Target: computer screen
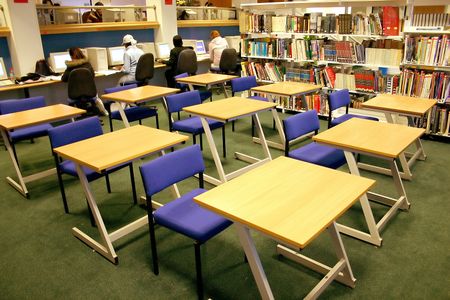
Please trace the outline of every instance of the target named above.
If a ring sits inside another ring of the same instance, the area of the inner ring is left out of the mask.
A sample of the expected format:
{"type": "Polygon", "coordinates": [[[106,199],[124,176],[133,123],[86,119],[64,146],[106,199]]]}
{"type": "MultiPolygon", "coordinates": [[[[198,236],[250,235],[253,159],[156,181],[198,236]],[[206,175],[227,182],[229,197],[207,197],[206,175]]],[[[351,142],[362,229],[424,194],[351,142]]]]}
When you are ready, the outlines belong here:
{"type": "Polygon", "coordinates": [[[169,58],[170,56],[170,47],[168,43],[158,43],[156,48],[157,54],[157,58],[169,58]]]}
{"type": "Polygon", "coordinates": [[[153,42],[144,42],[142,43],[137,43],[136,45],[139,49],[143,50],[144,53],[152,53],[155,58],[156,58],[155,45],[153,42]]]}
{"type": "Polygon", "coordinates": [[[189,39],[183,39],[183,46],[186,47],[192,47],[195,51],[196,47],[196,44],[197,40],[189,39]]]}
{"type": "Polygon", "coordinates": [[[90,48],[86,48],[88,56],[87,56],[89,61],[93,68],[96,72],[108,70],[108,65],[107,52],[106,48],[94,47],[88,47],[90,48]]]}
{"type": "Polygon", "coordinates": [[[111,66],[122,65],[123,63],[123,58],[125,49],[123,46],[119,46],[117,47],[113,47],[107,48],[108,56],[108,65],[111,66]]]}
{"type": "Polygon", "coordinates": [[[0,80],[4,80],[8,78],[8,77],[5,66],[4,62],[2,57],[0,57],[0,80]]]}
{"type": "Polygon", "coordinates": [[[206,54],[206,49],[204,43],[204,41],[202,40],[197,40],[196,43],[195,52],[198,54],[206,54]]]}
{"type": "Polygon", "coordinates": [[[226,36],[225,38],[228,44],[229,48],[233,48],[238,52],[240,52],[240,40],[241,40],[240,36],[226,36]]]}
{"type": "Polygon", "coordinates": [[[59,73],[65,72],[66,66],[65,62],[71,60],[71,58],[69,54],[69,52],[58,52],[54,53],[50,53],[49,62],[54,72],[59,73]]]}

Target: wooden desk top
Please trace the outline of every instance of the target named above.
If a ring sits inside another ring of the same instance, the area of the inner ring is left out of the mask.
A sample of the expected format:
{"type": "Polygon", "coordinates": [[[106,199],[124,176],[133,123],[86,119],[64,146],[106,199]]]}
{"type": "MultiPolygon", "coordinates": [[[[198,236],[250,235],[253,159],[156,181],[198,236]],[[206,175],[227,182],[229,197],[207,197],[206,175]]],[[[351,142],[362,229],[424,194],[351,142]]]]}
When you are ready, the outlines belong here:
{"type": "Polygon", "coordinates": [[[321,86],[307,83],[293,82],[279,82],[272,84],[264,85],[252,88],[251,87],[251,91],[263,93],[273,94],[285,96],[292,96],[309,93],[319,90],[322,88],[321,86]]]}
{"type": "Polygon", "coordinates": [[[213,189],[193,198],[198,204],[230,219],[262,232],[279,240],[302,249],[340,216],[371,187],[375,184],[374,180],[361,177],[285,157],[280,157],[267,163],[213,189]]]}
{"type": "Polygon", "coordinates": [[[139,125],[127,128],[108,133],[95,137],[53,149],[60,156],[88,167],[98,172],[133,160],[164,149],[188,140],[188,136],[139,125]]]}
{"type": "Polygon", "coordinates": [[[238,76],[221,74],[211,73],[205,73],[203,74],[202,74],[176,79],[179,82],[188,84],[201,85],[216,84],[225,82],[237,77],[238,76]]]}
{"type": "Polygon", "coordinates": [[[4,86],[0,87],[0,92],[4,91],[8,91],[22,89],[35,87],[49,85],[61,82],[60,80],[49,80],[47,81],[41,81],[32,83],[22,84],[16,84],[4,86]]]}
{"type": "Polygon", "coordinates": [[[109,100],[128,103],[136,103],[140,102],[147,101],[163,97],[173,94],[178,93],[179,89],[156,86],[148,85],[112,93],[102,95],[101,98],[105,100],[109,100]]]}
{"type": "Polygon", "coordinates": [[[211,102],[207,102],[197,105],[186,107],[183,110],[194,115],[196,115],[224,122],[244,116],[253,114],[261,111],[265,111],[275,107],[275,103],[260,101],[239,97],[233,97],[225,99],[211,102]]]}
{"type": "Polygon", "coordinates": [[[66,119],[80,115],[85,113],[87,111],[80,109],[62,104],[59,104],[33,109],[2,115],[0,115],[0,127],[7,130],[11,130],[29,126],[52,122],[60,120],[66,119]]]}
{"type": "Polygon", "coordinates": [[[412,115],[422,116],[431,108],[435,105],[437,101],[432,99],[410,97],[406,96],[395,95],[385,94],[381,94],[367,101],[362,103],[363,108],[381,111],[386,111],[398,113],[402,113],[412,115]]]}
{"type": "Polygon", "coordinates": [[[312,137],[317,142],[341,148],[346,148],[352,150],[358,150],[370,154],[378,155],[391,158],[397,158],[408,146],[425,133],[425,129],[421,128],[415,128],[397,124],[393,124],[374,121],[357,118],[353,118],[349,120],[318,134],[312,137]]]}

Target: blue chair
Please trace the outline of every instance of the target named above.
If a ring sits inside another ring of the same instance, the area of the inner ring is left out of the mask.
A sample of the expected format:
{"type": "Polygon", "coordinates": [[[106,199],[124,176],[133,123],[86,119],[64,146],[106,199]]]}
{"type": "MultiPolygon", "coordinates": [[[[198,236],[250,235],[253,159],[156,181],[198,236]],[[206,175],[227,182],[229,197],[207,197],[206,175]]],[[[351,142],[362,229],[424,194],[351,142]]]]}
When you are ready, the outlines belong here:
{"type": "MultiPolygon", "coordinates": [[[[193,144],[196,144],[196,136],[199,135],[200,139],[200,145],[202,149],[202,135],[204,131],[201,121],[199,117],[189,117],[178,121],[174,121],[172,117],[172,113],[176,113],[181,112],[184,107],[201,104],[200,93],[196,90],[191,91],[173,95],[167,96],[166,99],[168,111],[169,127],[170,131],[179,131],[189,133],[193,135],[193,144]]],[[[224,123],[212,120],[208,120],[208,123],[211,130],[222,128],[223,157],[226,157],[225,125],[224,123]]]]}
{"type": "Polygon", "coordinates": [[[155,233],[155,225],[158,224],[188,237],[194,240],[195,257],[197,278],[197,291],[199,299],[203,299],[203,289],[201,263],[200,246],[232,224],[232,222],[208,210],[201,207],[193,201],[193,197],[206,192],[203,188],[203,174],[205,167],[200,149],[198,145],[194,145],[168,154],[158,158],[141,166],[140,170],[146,195],[149,230],[154,274],[159,275],[158,260],[155,233]],[[195,175],[199,173],[199,188],[193,190],[170,202],[159,208],[152,213],[151,197],[162,190],[178,182],[195,175]]]}
{"type": "MultiPolygon", "coordinates": [[[[156,107],[140,106],[133,106],[124,109],[126,115],[129,122],[139,121],[139,124],[142,124],[142,119],[153,117],[155,117],[156,127],[159,128],[159,124],[158,111],[156,107]]],[[[118,120],[123,121],[118,110],[112,112],[111,107],[112,101],[107,101],[109,102],[105,102],[105,106],[108,111],[109,115],[109,119],[110,131],[113,131],[113,120],[118,120]]],[[[127,84],[129,85],[115,87],[111,88],[104,89],[104,94],[107,94],[121,91],[129,89],[136,88],[138,84],[127,84]]]]}
{"type": "MultiPolygon", "coordinates": [[[[212,92],[208,90],[199,90],[200,94],[200,97],[202,102],[208,99],[211,101],[213,100],[212,97],[212,92]]],[[[183,92],[189,91],[189,88],[187,84],[181,83],[176,82],[176,88],[180,89],[182,93],[183,92]]],[[[184,73],[179,74],[173,77],[175,78],[175,79],[188,77],[190,75],[186,72],[184,73]]]]}
{"type": "MultiPolygon", "coordinates": [[[[245,77],[241,77],[232,79],[231,82],[232,96],[235,96],[235,93],[247,91],[249,91],[251,88],[259,86],[257,84],[256,77],[254,76],[247,76],[245,77]]],[[[249,93],[247,98],[248,98],[261,101],[268,101],[268,99],[264,97],[258,96],[259,95],[250,96],[250,91],[249,93]]],[[[252,118],[252,136],[255,136],[254,129],[254,122],[252,118]]],[[[235,125],[233,120],[232,125],[232,131],[234,131],[235,130],[234,125],[235,125]]],[[[273,123],[273,127],[275,130],[275,123],[273,123]]]]}
{"type": "MultiPolygon", "coordinates": [[[[45,100],[43,96],[37,96],[33,97],[20,99],[4,100],[0,101],[0,115],[23,111],[38,108],[45,107],[46,105],[45,100]]],[[[17,157],[16,153],[15,144],[20,141],[27,140],[29,139],[33,141],[34,138],[42,137],[47,135],[48,130],[53,127],[49,124],[42,124],[19,129],[15,129],[14,131],[8,132],[8,137],[14,154],[17,162],[17,157]]]]}
{"type": "MultiPolygon", "coordinates": [[[[56,127],[48,131],[48,133],[52,150],[58,147],[73,143],[104,134],[98,117],[91,117],[56,127]]],[[[75,164],[69,160],[64,160],[57,155],[54,151],[52,151],[54,155],[58,179],[65,212],[69,213],[62,177],[62,174],[67,174],[71,176],[78,177],[75,164]]],[[[137,203],[137,199],[134,178],[133,167],[132,163],[126,163],[107,170],[101,174],[94,171],[86,167],[82,167],[89,183],[90,182],[104,176],[106,180],[108,194],[111,193],[110,184],[108,174],[109,174],[125,167],[129,167],[133,194],[133,199],[135,204],[137,203]]]]}
{"type": "Polygon", "coordinates": [[[318,115],[316,110],[311,110],[306,112],[291,116],[283,120],[283,124],[286,142],[285,143],[285,156],[289,157],[334,169],[338,168],[347,162],[342,150],[312,142],[306,145],[291,151],[289,148],[289,142],[300,137],[313,132],[317,134],[320,127],[318,115]]]}
{"type": "Polygon", "coordinates": [[[328,128],[330,128],[346,121],[354,117],[364,119],[370,120],[379,121],[377,118],[373,117],[365,116],[350,114],[348,113],[349,109],[349,106],[351,102],[349,91],[347,88],[342,90],[336,91],[329,95],[329,109],[328,124],[328,128]],[[346,113],[340,117],[332,119],[332,112],[337,109],[342,107],[346,107],[346,113]]]}

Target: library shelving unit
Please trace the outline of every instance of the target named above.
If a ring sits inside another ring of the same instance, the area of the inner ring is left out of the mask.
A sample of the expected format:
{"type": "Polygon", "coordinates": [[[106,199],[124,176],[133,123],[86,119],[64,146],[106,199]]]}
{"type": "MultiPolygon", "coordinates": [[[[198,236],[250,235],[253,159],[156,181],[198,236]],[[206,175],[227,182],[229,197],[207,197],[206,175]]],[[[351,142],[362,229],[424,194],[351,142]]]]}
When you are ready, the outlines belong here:
{"type": "MultiPolygon", "coordinates": [[[[415,16],[413,6],[405,1],[334,1],[312,0],[314,1],[296,2],[242,4],[240,17],[241,45],[241,55],[248,60],[243,65],[244,74],[249,73],[256,76],[262,84],[273,81],[270,71],[263,72],[275,64],[285,71],[284,80],[310,81],[324,86],[323,91],[327,92],[347,88],[355,95],[354,109],[359,103],[380,93],[397,93],[438,99],[439,104],[435,107],[436,125],[430,133],[448,136],[449,113],[447,104],[450,86],[448,75],[450,71],[449,61],[441,52],[447,49],[450,54],[450,42],[445,37],[449,34],[450,17],[449,13],[424,15],[422,20],[440,22],[442,27],[429,29],[427,25],[412,27],[415,16]],[[440,56],[440,64],[427,57],[426,61],[405,60],[407,38],[409,42],[412,36],[424,36],[430,34],[436,38],[430,40],[440,45],[440,50],[427,54],[440,56]],[[333,7],[332,11],[322,14],[321,10],[305,10],[314,7],[333,7]],[[418,91],[432,82],[442,87],[433,85],[434,91],[418,91]],[[425,75],[425,69],[436,74],[425,75]],[[417,77],[418,81],[414,82],[413,74],[417,77]],[[424,85],[419,87],[418,82],[424,85]]],[[[443,5],[448,13],[448,1],[436,0],[431,5],[443,5]]],[[[417,0],[413,5],[430,5],[429,1],[417,0]]],[[[372,114],[371,112],[353,109],[351,113],[372,114]]],[[[317,108],[312,100],[311,104],[298,110],[317,108]]],[[[326,113],[327,108],[321,108],[322,113],[326,113]]],[[[419,126],[421,121],[415,120],[419,126]]],[[[382,119],[383,115],[376,115],[382,119]]]]}
{"type": "Polygon", "coordinates": [[[237,18],[237,9],[233,7],[224,7],[202,6],[177,6],[177,28],[192,27],[206,27],[229,26],[238,26],[239,22],[237,18]]]}

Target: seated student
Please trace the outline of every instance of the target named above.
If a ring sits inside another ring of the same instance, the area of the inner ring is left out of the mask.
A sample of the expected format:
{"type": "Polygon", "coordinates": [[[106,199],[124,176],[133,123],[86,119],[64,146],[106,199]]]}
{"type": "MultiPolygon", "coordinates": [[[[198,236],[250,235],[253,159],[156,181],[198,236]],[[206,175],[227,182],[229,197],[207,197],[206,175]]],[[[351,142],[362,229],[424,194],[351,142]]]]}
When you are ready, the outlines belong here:
{"type": "Polygon", "coordinates": [[[192,47],[183,47],[183,43],[182,38],[180,35],[175,35],[173,38],[173,42],[174,48],[170,51],[170,55],[169,60],[158,59],[157,61],[162,63],[165,64],[171,68],[167,69],[165,73],[166,80],[167,82],[167,86],[170,87],[175,88],[176,84],[176,81],[174,80],[174,76],[177,75],[176,73],[179,54],[184,50],[187,49],[192,49],[192,47]]]}
{"type": "Polygon", "coordinates": [[[124,64],[120,70],[124,74],[119,80],[119,85],[120,85],[126,82],[135,81],[135,77],[136,67],[139,59],[144,53],[142,50],[136,47],[137,42],[132,35],[128,34],[123,37],[122,45],[126,48],[123,59],[124,64]]]}
{"type": "MultiPolygon", "coordinates": [[[[95,23],[102,22],[102,13],[101,9],[97,9],[89,11],[88,11],[82,14],[82,22],[85,23],[95,23]]],[[[102,6],[105,5],[101,2],[97,2],[93,5],[98,6],[102,6]]]]}
{"type": "Polygon", "coordinates": [[[211,67],[214,68],[218,68],[220,64],[220,61],[223,50],[229,47],[227,42],[226,39],[220,36],[220,32],[218,30],[214,30],[210,32],[211,41],[208,47],[209,52],[211,61],[212,62],[211,67]]]}
{"type": "MultiPolygon", "coordinates": [[[[69,53],[71,57],[71,61],[66,61],[65,63],[67,67],[62,76],[61,79],[63,82],[67,82],[69,79],[70,71],[81,68],[87,68],[95,77],[95,73],[91,65],[80,49],[76,47],[69,48],[69,53]]],[[[95,102],[97,107],[103,115],[108,115],[108,113],[104,106],[100,98],[96,98],[95,102]]]]}

